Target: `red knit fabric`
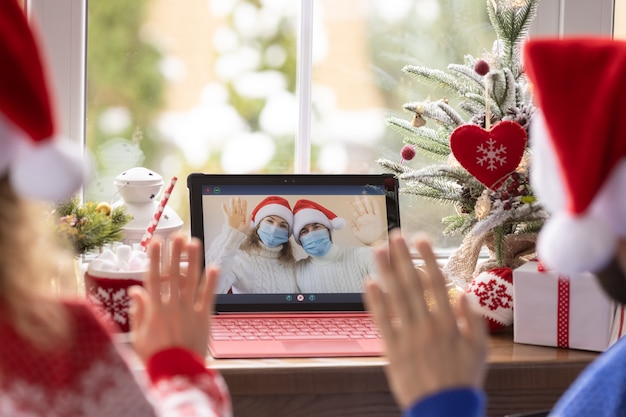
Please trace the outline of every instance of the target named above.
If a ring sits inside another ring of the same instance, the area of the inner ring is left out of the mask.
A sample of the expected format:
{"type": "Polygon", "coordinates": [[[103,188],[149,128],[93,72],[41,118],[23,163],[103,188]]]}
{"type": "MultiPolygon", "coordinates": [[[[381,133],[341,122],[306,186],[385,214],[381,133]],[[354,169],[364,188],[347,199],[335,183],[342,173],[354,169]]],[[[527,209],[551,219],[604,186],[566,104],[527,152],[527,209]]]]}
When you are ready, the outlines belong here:
{"type": "Polygon", "coordinates": [[[188,376],[193,377],[207,373],[202,359],[195,354],[183,348],[172,348],[157,353],[150,358],[147,365],[148,374],[152,382],[157,382],[163,379],[167,379],[182,373],[188,376]]]}
{"type": "Polygon", "coordinates": [[[513,284],[512,269],[507,267],[501,268],[494,268],[479,274],[473,278],[466,290],[467,296],[474,301],[487,323],[488,327],[490,333],[494,334],[513,324],[513,284]]]}
{"type": "Polygon", "coordinates": [[[201,410],[203,416],[223,416],[231,414],[230,399],[227,388],[222,378],[216,372],[205,367],[203,359],[188,350],[180,348],[172,348],[155,354],[148,362],[147,367],[148,374],[159,399],[163,399],[166,404],[162,405],[161,409],[167,409],[171,416],[197,416],[201,410]],[[206,393],[212,394],[208,397],[206,393]]]}
{"type": "Polygon", "coordinates": [[[77,303],[66,303],[73,325],[72,338],[64,348],[53,351],[41,351],[22,338],[8,322],[0,322],[0,358],[2,370],[0,374],[0,415],[16,417],[80,417],[120,417],[165,415],[170,416],[231,416],[229,396],[225,385],[220,375],[204,369],[202,361],[183,349],[158,354],[149,361],[159,363],[159,355],[169,361],[169,373],[162,373],[157,384],[142,383],[140,374],[133,374],[103,325],[86,305],[77,303]],[[176,361],[182,362],[178,373],[174,372],[176,361]]]}
{"type": "Polygon", "coordinates": [[[568,210],[575,215],[585,212],[590,203],[617,163],[626,153],[626,123],[613,123],[626,115],[626,77],[623,72],[626,67],[626,42],[609,39],[589,37],[565,39],[538,39],[527,42],[524,51],[524,60],[529,78],[535,85],[535,98],[545,117],[546,123],[560,166],[560,170],[568,192],[568,210]]]}

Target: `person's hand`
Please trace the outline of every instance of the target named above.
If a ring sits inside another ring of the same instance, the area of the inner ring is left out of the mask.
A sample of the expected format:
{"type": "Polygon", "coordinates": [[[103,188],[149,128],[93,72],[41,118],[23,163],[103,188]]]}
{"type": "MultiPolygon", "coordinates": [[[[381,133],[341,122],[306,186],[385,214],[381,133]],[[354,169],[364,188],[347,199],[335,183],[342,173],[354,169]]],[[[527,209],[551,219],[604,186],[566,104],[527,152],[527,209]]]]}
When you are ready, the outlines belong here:
{"type": "Polygon", "coordinates": [[[237,197],[230,200],[229,204],[222,204],[222,209],[227,222],[230,227],[239,231],[245,234],[249,229],[249,221],[247,214],[247,201],[237,197]]]}
{"type": "Polygon", "coordinates": [[[390,235],[388,248],[376,248],[375,255],[382,282],[369,281],[366,285],[365,300],[384,338],[385,348],[389,363],[385,370],[390,387],[399,406],[404,410],[424,397],[446,389],[464,387],[479,388],[482,384],[485,370],[487,346],[486,325],[481,315],[471,309],[467,298],[461,296],[454,308],[450,305],[444,279],[428,240],[418,239],[415,246],[426,262],[423,271],[417,270],[414,266],[407,246],[399,231],[394,229],[390,235]],[[425,298],[425,291],[432,295],[430,307],[425,298]]]}
{"type": "Polygon", "coordinates": [[[149,246],[149,271],[144,282],[144,287],[136,286],[128,290],[133,304],[130,314],[131,343],[138,355],[144,362],[155,353],[168,348],[183,347],[195,352],[202,357],[206,356],[211,315],[213,311],[214,291],[218,276],[218,267],[210,267],[203,278],[201,262],[201,242],[195,238],[189,242],[182,236],[177,236],[172,239],[171,261],[161,270],[162,243],[157,240],[149,246]],[[186,271],[180,270],[181,255],[184,251],[188,256],[188,266],[186,271]]]}
{"type": "Polygon", "coordinates": [[[363,196],[355,199],[351,204],[354,210],[353,215],[354,220],[350,224],[356,238],[362,243],[366,245],[374,245],[382,241],[386,231],[386,218],[382,217],[380,209],[376,201],[371,198],[363,196]]]}

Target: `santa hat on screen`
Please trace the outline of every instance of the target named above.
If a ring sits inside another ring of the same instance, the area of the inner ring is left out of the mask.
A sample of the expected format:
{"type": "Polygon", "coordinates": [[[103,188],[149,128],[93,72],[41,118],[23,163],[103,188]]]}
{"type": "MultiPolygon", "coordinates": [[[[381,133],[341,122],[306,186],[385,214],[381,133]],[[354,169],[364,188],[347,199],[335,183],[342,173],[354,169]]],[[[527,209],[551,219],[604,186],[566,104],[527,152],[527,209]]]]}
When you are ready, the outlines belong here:
{"type": "Polygon", "coordinates": [[[269,196],[262,200],[254,209],[251,214],[251,221],[254,227],[258,226],[263,218],[274,215],[283,218],[288,223],[290,233],[293,229],[293,214],[288,201],[282,197],[276,196],[269,196]]]}
{"type": "Polygon", "coordinates": [[[532,120],[530,138],[533,151],[531,181],[540,201],[552,214],[540,233],[537,242],[538,257],[548,268],[567,273],[602,270],[614,256],[618,237],[626,237],[626,123],[623,119],[626,115],[626,42],[600,38],[533,39],[525,45],[524,58],[527,73],[534,86],[535,99],[541,111],[532,120]]]}
{"type": "Polygon", "coordinates": [[[0,177],[7,175],[15,192],[26,198],[53,201],[58,201],[69,197],[78,190],[82,183],[85,172],[80,152],[55,138],[55,124],[53,108],[42,60],[37,42],[22,10],[15,0],[0,1],[0,74],[0,177]]]}
{"type": "Polygon", "coordinates": [[[336,229],[342,229],[346,224],[345,219],[338,217],[334,212],[313,201],[305,199],[302,199],[297,201],[294,207],[294,230],[293,232],[294,238],[299,245],[300,243],[299,234],[302,229],[305,226],[312,223],[318,223],[327,227],[331,232],[336,229]]]}

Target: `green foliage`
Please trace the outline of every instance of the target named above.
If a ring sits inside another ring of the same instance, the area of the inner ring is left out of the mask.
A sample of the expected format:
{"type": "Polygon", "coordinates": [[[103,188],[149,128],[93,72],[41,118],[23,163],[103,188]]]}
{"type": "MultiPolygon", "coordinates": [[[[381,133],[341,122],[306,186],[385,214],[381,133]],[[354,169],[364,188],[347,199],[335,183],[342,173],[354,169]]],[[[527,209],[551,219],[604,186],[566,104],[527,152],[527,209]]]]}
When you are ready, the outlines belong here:
{"type": "Polygon", "coordinates": [[[420,66],[408,65],[403,68],[402,71],[412,77],[423,82],[429,83],[435,87],[442,87],[447,90],[458,94],[463,95],[468,92],[472,92],[470,88],[464,84],[456,77],[443,71],[420,66]]]}
{"type": "Polygon", "coordinates": [[[78,196],[56,205],[54,212],[56,232],[62,243],[73,248],[76,254],[83,254],[92,250],[100,248],[106,244],[123,240],[123,227],[132,220],[132,216],[126,212],[125,206],[119,206],[111,209],[109,205],[105,203],[96,204],[92,202],[81,204],[78,196]]]}
{"type": "Polygon", "coordinates": [[[471,217],[457,214],[458,215],[447,216],[442,219],[443,223],[446,224],[446,228],[443,234],[450,235],[458,233],[463,235],[469,233],[474,226],[477,222],[476,219],[471,217]]]}
{"type": "Polygon", "coordinates": [[[450,150],[449,139],[454,129],[465,124],[473,124],[486,128],[502,120],[513,120],[527,130],[534,110],[531,93],[520,61],[520,45],[527,35],[529,26],[536,13],[539,0],[486,0],[489,17],[497,37],[493,51],[484,54],[481,58],[465,55],[463,64],[453,63],[444,71],[418,65],[407,65],[401,70],[412,78],[453,95],[460,111],[454,108],[446,97],[436,100],[413,101],[403,105],[404,110],[414,114],[415,119],[435,122],[434,127],[420,123],[414,124],[398,117],[387,118],[387,125],[404,136],[404,144],[413,146],[417,152],[446,164],[417,168],[410,167],[403,159],[399,164],[382,158],[377,162],[385,170],[396,174],[403,184],[402,193],[453,205],[457,214],[443,218],[445,235],[493,233],[498,254],[507,235],[529,233],[535,233],[540,229],[546,214],[533,196],[528,177],[528,164],[530,157],[528,149],[521,165],[496,189],[489,189],[458,164],[450,150]],[[481,59],[489,63],[489,72],[484,75],[478,74],[473,67],[481,59]]]}
{"type": "Polygon", "coordinates": [[[441,135],[441,130],[436,130],[428,128],[417,128],[411,125],[411,123],[403,119],[392,117],[386,120],[387,125],[405,135],[406,139],[406,143],[417,146],[423,153],[428,153],[431,157],[440,159],[445,158],[450,154],[450,149],[448,140],[446,135],[441,135]]]}
{"type": "Polygon", "coordinates": [[[502,42],[502,50],[499,56],[501,60],[499,66],[503,68],[509,68],[517,80],[523,74],[523,70],[521,62],[521,44],[527,36],[532,21],[536,15],[539,1],[505,1],[487,0],[487,10],[490,20],[499,40],[502,42]]]}
{"type": "MultiPolygon", "coordinates": [[[[468,213],[473,212],[475,201],[481,194],[485,187],[466,171],[461,168],[444,165],[434,165],[413,171],[407,171],[398,174],[398,178],[405,181],[405,185],[402,190],[403,193],[409,194],[433,200],[442,203],[454,204],[461,213],[468,213]]],[[[448,235],[453,230],[448,227],[448,235]]]]}

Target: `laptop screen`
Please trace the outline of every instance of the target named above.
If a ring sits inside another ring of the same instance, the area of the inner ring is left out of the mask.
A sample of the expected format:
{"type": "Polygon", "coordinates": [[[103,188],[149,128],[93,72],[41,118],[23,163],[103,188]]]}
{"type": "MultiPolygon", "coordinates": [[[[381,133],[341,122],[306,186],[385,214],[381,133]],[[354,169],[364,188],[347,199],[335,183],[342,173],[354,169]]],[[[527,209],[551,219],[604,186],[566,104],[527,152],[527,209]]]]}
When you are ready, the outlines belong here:
{"type": "Polygon", "coordinates": [[[190,201],[192,235],[200,239],[204,246],[204,264],[218,264],[221,270],[216,299],[216,312],[293,311],[363,311],[362,295],[363,281],[376,273],[372,252],[373,247],[386,243],[388,230],[399,226],[398,183],[392,174],[294,175],[218,175],[193,173],[187,179],[190,201]]]}

